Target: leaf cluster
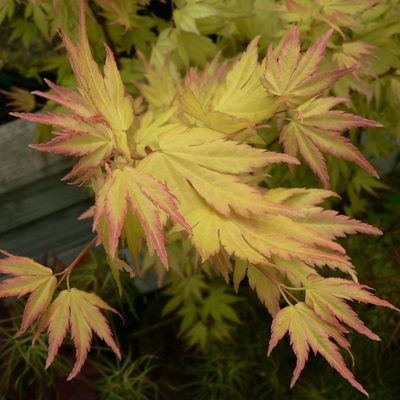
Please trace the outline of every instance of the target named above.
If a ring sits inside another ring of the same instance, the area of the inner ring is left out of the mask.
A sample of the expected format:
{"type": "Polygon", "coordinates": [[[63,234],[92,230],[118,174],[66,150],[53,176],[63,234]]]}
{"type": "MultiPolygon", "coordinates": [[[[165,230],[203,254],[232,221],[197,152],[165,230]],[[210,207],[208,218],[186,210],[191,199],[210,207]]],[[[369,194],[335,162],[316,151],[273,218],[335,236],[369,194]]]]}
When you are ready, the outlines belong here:
{"type": "MultiPolygon", "coordinates": [[[[36,149],[78,158],[76,165],[63,179],[92,187],[95,204],[80,218],[91,218],[96,237],[66,269],[58,274],[30,259],[8,254],[0,262],[0,272],[11,276],[0,283],[1,297],[29,295],[19,335],[38,321],[35,339],[48,328],[49,350],[46,366],[50,365],[69,329],[76,349],[77,360],[68,379],[73,379],[84,365],[94,331],[120,358],[120,352],[101,310],[116,311],[96,295],[70,286],[70,274],[93,245],[102,244],[116,284],[122,294],[121,274],[141,275],[145,258],[157,255],[154,263],[173,270],[165,313],[175,310],[182,319],[180,333],[190,345],[205,349],[212,338],[231,339],[230,322],[239,322],[235,307],[236,299],[223,286],[205,283],[212,268],[228,282],[232,279],[236,290],[245,277],[273,318],[269,354],[287,332],[298,360],[291,385],[296,382],[312,350],[319,353],[360,392],[367,394],[346,364],[339,347],[351,352],[347,335],[351,328],[375,341],[380,338],[365,325],[348,303],[357,301],[398,310],[394,305],[371,294],[371,288],[358,282],[356,270],[338,239],[354,233],[381,234],[377,228],[320,206],[323,201],[337,195],[328,189],[331,185],[347,193],[349,214],[357,215],[368,207],[361,196],[387,187],[373,179],[378,177],[379,157],[388,154],[394,147],[367,145],[381,124],[356,113],[381,120],[376,107],[381,100],[381,90],[387,76],[393,88],[398,64],[386,51],[389,45],[398,45],[398,24],[389,16],[396,1],[320,1],[316,9],[312,1],[261,2],[213,1],[174,1],[170,21],[150,18],[151,9],[144,1],[81,0],[78,35],[63,18],[71,11],[61,0],[58,11],[48,2],[22,2],[25,17],[18,23],[10,39],[31,46],[27,37],[37,28],[50,44],[59,28],[73,74],[58,69],[57,84],[45,79],[50,90],[33,93],[49,101],[40,113],[13,113],[19,117],[54,127],[50,141],[31,146],[36,149]],[[325,189],[310,189],[288,171],[309,176],[309,170],[298,164],[305,164],[321,181],[325,189]],[[95,34],[107,45],[101,51],[89,41],[95,34]],[[170,248],[184,249],[171,267],[170,248]],[[65,278],[68,286],[52,301],[56,288],[65,278]],[[273,24],[265,24],[265,14],[275,19],[273,24]],[[369,162],[356,145],[372,156],[369,162]],[[95,59],[105,59],[102,69],[95,59]],[[127,247],[133,264],[124,254],[127,247]],[[175,266],[186,261],[185,268],[175,266]]],[[[383,133],[389,143],[396,140],[390,129],[392,116],[382,118],[389,128],[383,133]]],[[[8,4],[2,20],[7,22],[16,10],[8,4]]],[[[18,97],[15,102],[21,109],[29,102],[18,97]]],[[[55,58],[64,61],[65,54],[55,58]]]]}

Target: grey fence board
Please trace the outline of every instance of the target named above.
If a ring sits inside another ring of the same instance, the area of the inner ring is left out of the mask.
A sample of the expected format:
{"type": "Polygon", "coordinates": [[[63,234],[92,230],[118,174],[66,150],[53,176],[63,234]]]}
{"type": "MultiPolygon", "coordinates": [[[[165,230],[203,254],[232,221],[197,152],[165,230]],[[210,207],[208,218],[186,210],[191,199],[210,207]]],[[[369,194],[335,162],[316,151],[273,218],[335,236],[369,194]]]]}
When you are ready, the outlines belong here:
{"type": "Polygon", "coordinates": [[[67,169],[61,173],[49,176],[36,181],[4,194],[0,196],[0,234],[26,224],[74,205],[88,198],[89,194],[85,189],[75,187],[59,181],[67,173],[67,169]]]}
{"type": "Polygon", "coordinates": [[[78,216],[90,206],[90,201],[85,201],[71,207],[52,214],[21,227],[7,232],[0,235],[0,248],[4,249],[10,252],[34,258],[38,260],[42,259],[46,254],[51,254],[56,255],[65,262],[70,262],[93,236],[90,220],[82,221],[77,220],[78,216]]]}
{"type": "Polygon", "coordinates": [[[0,126],[0,248],[15,253],[40,259],[48,252],[55,254],[66,262],[70,261],[92,236],[90,221],[77,221],[77,217],[91,205],[90,193],[83,188],[74,187],[60,180],[72,165],[71,160],[64,157],[41,153],[28,147],[35,139],[36,125],[27,121],[20,120],[0,126]]]}
{"type": "Polygon", "coordinates": [[[18,120],[0,126],[0,194],[2,194],[24,185],[34,182],[40,179],[66,169],[71,165],[71,160],[65,157],[42,153],[27,146],[35,142],[36,132],[36,124],[22,120],[18,120]]]}

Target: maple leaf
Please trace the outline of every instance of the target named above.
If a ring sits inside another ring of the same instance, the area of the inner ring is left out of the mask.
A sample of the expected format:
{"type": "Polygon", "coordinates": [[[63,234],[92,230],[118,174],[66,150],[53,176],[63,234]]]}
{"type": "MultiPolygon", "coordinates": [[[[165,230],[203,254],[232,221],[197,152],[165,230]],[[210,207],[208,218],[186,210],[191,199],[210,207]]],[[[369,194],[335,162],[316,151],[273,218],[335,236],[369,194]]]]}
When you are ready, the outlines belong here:
{"type": "Polygon", "coordinates": [[[288,260],[301,260],[313,266],[327,265],[333,268],[338,268],[344,272],[354,274],[353,268],[347,256],[343,254],[344,250],[337,244],[304,227],[299,223],[283,215],[271,215],[254,218],[244,218],[233,214],[228,218],[217,213],[206,207],[200,207],[185,215],[186,219],[193,227],[193,235],[192,240],[197,250],[204,260],[224,249],[227,253],[256,264],[264,264],[270,262],[271,257],[275,255],[288,260]],[[318,248],[317,243],[322,246],[318,248]]]}
{"type": "Polygon", "coordinates": [[[308,189],[294,188],[288,189],[278,188],[269,190],[265,195],[269,200],[293,207],[302,212],[305,218],[299,218],[302,224],[309,226],[312,230],[317,231],[319,235],[325,236],[330,239],[339,237],[343,237],[349,234],[362,233],[376,235],[381,235],[382,233],[379,229],[370,225],[340,214],[333,210],[325,210],[321,207],[317,205],[327,198],[338,195],[332,191],[320,189],[308,189]]]}
{"type": "Polygon", "coordinates": [[[344,300],[357,300],[362,302],[386,307],[400,311],[394,306],[388,302],[377,297],[368,292],[371,288],[346,279],[334,278],[324,278],[313,274],[308,276],[305,286],[306,290],[306,303],[311,306],[320,318],[329,320],[332,316],[373,340],[380,340],[378,336],[366,327],[357,315],[344,300]]]}
{"type": "Polygon", "coordinates": [[[234,212],[242,216],[259,215],[269,212],[290,212],[287,208],[269,202],[263,198],[259,189],[241,182],[237,175],[247,173],[255,168],[278,162],[297,162],[292,157],[288,158],[281,154],[263,151],[235,141],[226,140],[226,136],[221,133],[205,128],[189,128],[185,131],[169,132],[159,136],[158,144],[146,158],[138,163],[137,168],[163,181],[177,198],[184,214],[189,210],[204,202],[223,215],[227,216],[234,212]]]}
{"type": "Polygon", "coordinates": [[[247,275],[250,287],[255,290],[260,300],[266,307],[271,315],[275,316],[280,309],[279,302],[281,295],[279,289],[279,280],[275,274],[274,270],[264,265],[253,265],[243,261],[244,260],[237,259],[235,263],[235,267],[233,276],[234,286],[237,293],[240,282],[245,278],[246,274],[247,275]]]}
{"type": "Polygon", "coordinates": [[[277,344],[287,332],[289,332],[292,346],[297,358],[297,363],[290,386],[293,387],[297,380],[307,361],[310,348],[316,353],[320,353],[328,362],[334,368],[359,391],[368,396],[368,394],[362,385],[357,381],[352,373],[348,368],[338,348],[334,342],[348,346],[343,337],[343,332],[336,329],[321,319],[305,302],[300,302],[294,305],[288,306],[279,311],[272,322],[271,331],[271,336],[268,351],[268,356],[277,344]]]}
{"type": "Polygon", "coordinates": [[[12,86],[9,91],[0,90],[0,92],[4,94],[9,101],[6,105],[17,111],[27,112],[31,112],[36,106],[36,104],[34,96],[26,90],[18,87],[12,86]]]}
{"type": "Polygon", "coordinates": [[[341,28],[342,27],[357,29],[361,28],[362,26],[359,21],[363,12],[375,5],[379,0],[365,0],[361,2],[357,0],[320,0],[317,5],[313,0],[300,1],[286,0],[286,7],[282,7],[282,11],[286,11],[300,17],[306,15],[329,25],[344,37],[346,37],[341,28]]]}
{"type": "Polygon", "coordinates": [[[269,47],[265,64],[265,72],[262,81],[265,88],[270,95],[279,96],[285,102],[290,105],[297,104],[304,98],[308,98],[316,95],[331,87],[338,79],[348,73],[352,69],[343,69],[325,72],[317,72],[323,59],[325,48],[333,31],[328,31],[317,41],[313,45],[309,47],[305,54],[301,55],[301,48],[299,30],[297,27],[293,27],[285,36],[282,40],[278,51],[274,50],[272,46],[269,47]]]}
{"type": "Polygon", "coordinates": [[[307,188],[274,188],[276,189],[271,189],[266,193],[266,197],[273,201],[291,206],[308,213],[315,211],[316,212],[320,212],[322,208],[316,206],[329,197],[338,197],[340,196],[331,190],[307,188]]]}
{"type": "Polygon", "coordinates": [[[117,1],[113,0],[95,0],[98,5],[103,9],[107,19],[113,24],[120,25],[123,27],[125,32],[132,28],[134,23],[133,21],[133,17],[138,9],[139,9],[138,5],[128,0],[121,0],[117,1]]]}
{"type": "Polygon", "coordinates": [[[147,241],[150,249],[155,249],[165,266],[168,267],[168,260],[164,242],[163,225],[160,216],[162,212],[166,213],[174,222],[179,224],[191,233],[191,228],[178,210],[176,200],[166,186],[149,175],[134,168],[127,166],[112,170],[97,194],[95,210],[94,229],[98,228],[104,218],[107,222],[107,238],[102,242],[107,244],[109,254],[114,257],[121,232],[124,226],[128,210],[138,218],[146,235],[147,241]]]}
{"type": "Polygon", "coordinates": [[[265,92],[262,85],[261,80],[263,73],[264,65],[258,62],[258,45],[259,37],[255,37],[251,42],[246,49],[227,71],[217,88],[211,101],[212,109],[216,111],[232,115],[236,117],[248,119],[254,123],[258,123],[270,117],[275,103],[265,92]]]}
{"type": "Polygon", "coordinates": [[[81,1],[80,18],[80,30],[79,43],[75,46],[63,31],[62,36],[74,74],[77,80],[78,92],[60,87],[46,80],[48,84],[54,93],[33,92],[35,94],[56,102],[60,104],[73,113],[69,115],[16,113],[12,113],[12,115],[32,121],[54,126],[61,128],[62,132],[56,132],[57,137],[48,143],[34,146],[38,150],[83,157],[66,179],[76,176],[103,164],[113,153],[122,154],[130,160],[130,152],[128,147],[126,131],[133,123],[134,115],[130,97],[125,94],[125,90],[113,55],[110,49],[106,46],[107,55],[103,75],[92,56],[86,32],[85,14],[84,3],[81,1]]]}
{"type": "Polygon", "coordinates": [[[259,37],[255,37],[240,57],[229,62],[219,63],[218,55],[201,73],[194,69],[189,70],[179,88],[177,101],[181,114],[182,121],[190,125],[205,127],[231,135],[241,135],[246,139],[256,139],[255,125],[272,116],[278,105],[277,101],[267,94],[261,83],[261,78],[263,74],[263,66],[258,60],[258,45],[259,37]]]}
{"type": "Polygon", "coordinates": [[[150,109],[155,110],[160,109],[165,111],[170,108],[177,94],[177,87],[180,83],[176,73],[174,73],[171,63],[165,63],[160,69],[150,65],[142,54],[139,55],[144,65],[144,75],[146,79],[146,83],[140,82],[135,82],[135,85],[139,88],[142,95],[145,99],[150,109]]]}
{"type": "Polygon", "coordinates": [[[66,380],[71,380],[79,373],[86,359],[91,346],[92,334],[92,330],[99,337],[106,342],[118,357],[122,358],[117,345],[113,339],[111,330],[106,319],[101,312],[100,309],[111,311],[117,313],[116,311],[95,294],[82,291],[72,287],[70,290],[64,290],[60,292],[58,296],[51,304],[39,322],[38,329],[33,339],[33,344],[45,330],[48,329],[49,345],[49,350],[46,362],[46,369],[51,365],[69,329],[71,330],[72,337],[76,351],[76,360],[73,369],[66,380]]]}
{"type": "Polygon", "coordinates": [[[52,298],[57,282],[52,270],[37,263],[30,258],[13,255],[4,251],[0,251],[8,257],[0,260],[0,273],[13,276],[1,281],[0,286],[0,297],[21,296],[31,293],[25,307],[23,315],[21,327],[17,333],[17,337],[21,335],[31,326],[33,322],[39,318],[46,309],[52,298]]]}
{"type": "Polygon", "coordinates": [[[192,240],[198,251],[205,260],[225,248],[229,255],[233,255],[254,264],[274,264],[275,256],[287,261],[287,266],[283,268],[277,265],[275,267],[285,273],[292,268],[296,269],[296,262],[301,261],[312,267],[326,265],[334,269],[338,269],[349,274],[356,280],[354,269],[344,250],[334,239],[351,233],[358,232],[379,235],[379,230],[361,222],[327,211],[320,207],[314,206],[325,198],[332,195],[331,191],[314,189],[276,189],[267,191],[263,196],[273,204],[280,204],[294,210],[298,210],[301,214],[267,214],[259,217],[245,218],[232,214],[227,218],[201,204],[196,205],[185,217],[193,228],[192,240]]]}
{"type": "Polygon", "coordinates": [[[300,153],[313,171],[319,176],[325,187],[329,186],[329,176],[327,170],[326,162],[323,154],[327,154],[354,162],[369,172],[376,177],[379,177],[373,166],[369,163],[352,143],[340,133],[351,128],[366,127],[382,127],[380,123],[338,110],[330,110],[336,105],[346,100],[342,98],[327,97],[329,98],[312,98],[303,104],[296,108],[291,117],[291,122],[283,127],[281,134],[280,140],[284,147],[286,153],[295,156],[300,153]]]}
{"type": "Polygon", "coordinates": [[[373,71],[368,64],[370,64],[369,59],[373,54],[372,50],[374,49],[374,46],[368,44],[360,41],[356,41],[350,42],[343,43],[341,51],[339,51],[333,54],[332,59],[340,68],[350,68],[355,67],[356,69],[353,73],[356,78],[359,79],[357,72],[357,70],[362,70],[366,74],[371,76],[376,77],[373,71]]]}

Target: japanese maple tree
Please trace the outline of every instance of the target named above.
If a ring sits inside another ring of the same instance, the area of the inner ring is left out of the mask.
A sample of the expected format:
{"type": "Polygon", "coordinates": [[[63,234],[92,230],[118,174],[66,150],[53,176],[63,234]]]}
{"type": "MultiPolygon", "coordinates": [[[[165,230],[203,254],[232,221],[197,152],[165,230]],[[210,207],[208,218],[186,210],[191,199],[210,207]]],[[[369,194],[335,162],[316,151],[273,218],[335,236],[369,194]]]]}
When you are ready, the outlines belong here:
{"type": "MultiPolygon", "coordinates": [[[[83,366],[91,346],[93,332],[107,343],[118,357],[122,356],[102,311],[117,312],[96,295],[71,287],[69,277],[84,255],[94,245],[103,245],[113,270],[129,272],[134,277],[136,265],[130,266],[121,255],[126,245],[138,263],[142,241],[168,267],[165,231],[169,227],[190,240],[202,260],[211,262],[227,281],[232,277],[236,290],[245,276],[273,318],[268,355],[288,331],[297,360],[292,385],[296,382],[307,360],[310,349],[321,354],[339,373],[361,392],[368,394],[346,365],[338,347],[350,351],[350,344],[346,336],[350,327],[373,340],[379,340],[378,336],[367,328],[348,303],[358,301],[395,309],[393,305],[373,295],[370,288],[358,283],[356,271],[344,249],[335,239],[354,233],[381,235],[379,229],[320,206],[321,201],[336,194],[330,191],[325,154],[356,163],[374,176],[377,171],[342,132],[355,127],[380,127],[381,123],[335,108],[348,99],[329,95],[328,91],[341,78],[356,71],[354,66],[329,71],[321,69],[325,50],[333,31],[327,31],[306,50],[302,51],[298,26],[291,27],[276,48],[269,46],[266,56],[259,60],[258,37],[253,39],[244,52],[234,59],[222,60],[218,55],[202,69],[190,68],[182,77],[166,68],[162,77],[167,91],[160,87],[160,72],[145,60],[147,82],[136,82],[142,94],[137,99],[130,96],[124,86],[112,51],[107,46],[104,70],[100,69],[92,55],[86,32],[84,3],[81,2],[79,42],[75,44],[64,31],[62,36],[76,80],[76,91],[47,82],[51,91],[34,93],[61,105],[64,112],[39,114],[13,113],[17,117],[53,126],[54,138],[47,143],[32,145],[37,150],[77,157],[77,163],[64,179],[76,184],[90,185],[94,192],[94,205],[82,217],[92,218],[95,237],[69,267],[57,275],[50,269],[28,258],[4,253],[6,257],[0,260],[0,272],[10,276],[0,283],[0,297],[30,295],[26,305],[19,335],[37,322],[35,340],[47,329],[49,340],[49,350],[46,368],[51,365],[69,329],[76,349],[76,362],[68,379],[74,378],[83,366]],[[322,181],[326,189],[284,188],[270,189],[260,184],[272,164],[285,163],[293,170],[300,162],[299,155],[322,181]],[[271,123],[278,123],[283,153],[269,151],[260,144],[258,130],[271,123]],[[348,278],[327,277],[323,266],[338,271],[348,278]],[[67,289],[56,291],[65,278],[67,289]]],[[[292,11],[305,12],[304,8],[292,0],[288,5],[292,11]]],[[[321,12],[321,16],[337,29],[333,15],[321,12]]]]}

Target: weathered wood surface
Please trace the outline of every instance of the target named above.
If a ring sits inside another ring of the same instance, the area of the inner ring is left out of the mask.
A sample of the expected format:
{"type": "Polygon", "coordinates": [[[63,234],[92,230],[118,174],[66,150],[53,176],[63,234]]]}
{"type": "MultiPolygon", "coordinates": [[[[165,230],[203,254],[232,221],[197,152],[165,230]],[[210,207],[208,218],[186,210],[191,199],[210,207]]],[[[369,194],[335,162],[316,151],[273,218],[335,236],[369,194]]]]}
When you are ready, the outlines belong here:
{"type": "Polygon", "coordinates": [[[30,144],[35,142],[36,132],[36,124],[23,120],[18,120],[0,126],[0,195],[16,188],[17,188],[66,169],[71,163],[67,158],[39,152],[28,147],[30,144]]]}
{"type": "Polygon", "coordinates": [[[0,126],[0,248],[16,253],[40,259],[48,252],[55,254],[67,263],[91,237],[90,221],[81,222],[77,220],[78,216],[91,205],[89,192],[60,181],[71,166],[71,161],[64,157],[41,153],[28,147],[29,144],[35,141],[36,125],[26,121],[20,120],[0,126]]]}

